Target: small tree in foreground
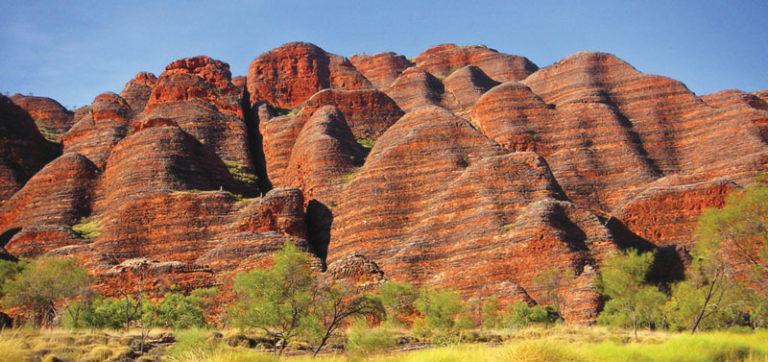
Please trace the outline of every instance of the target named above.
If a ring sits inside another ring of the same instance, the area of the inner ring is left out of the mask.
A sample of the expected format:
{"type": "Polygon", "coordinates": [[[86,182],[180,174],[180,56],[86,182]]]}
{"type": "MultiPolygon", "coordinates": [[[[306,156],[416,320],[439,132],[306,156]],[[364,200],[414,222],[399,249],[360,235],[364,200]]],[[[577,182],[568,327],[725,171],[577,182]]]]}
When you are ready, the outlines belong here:
{"type": "Polygon", "coordinates": [[[234,290],[236,294],[236,304],[230,311],[231,318],[240,326],[253,327],[263,330],[267,335],[278,340],[281,344],[277,350],[281,355],[287,344],[297,336],[311,334],[316,328],[316,322],[310,312],[313,305],[312,285],[314,280],[308,256],[292,244],[287,243],[274,255],[275,265],[268,269],[259,269],[237,275],[234,281],[234,290]]]}
{"type": "Polygon", "coordinates": [[[417,288],[406,282],[388,282],[380,286],[378,290],[383,304],[387,312],[388,320],[396,324],[408,325],[412,317],[416,311],[414,303],[419,297],[419,292],[417,288]]]}
{"type": "Polygon", "coordinates": [[[564,271],[558,268],[554,267],[553,268],[547,269],[539,273],[533,278],[533,282],[541,288],[543,292],[541,300],[538,301],[540,305],[551,306],[557,313],[559,318],[561,318],[562,307],[565,299],[561,289],[569,285],[575,279],[573,271],[569,270],[564,271]]]}
{"type": "Polygon", "coordinates": [[[517,328],[528,326],[534,324],[548,324],[555,323],[559,318],[559,317],[553,306],[546,306],[538,305],[530,306],[527,302],[519,301],[507,306],[506,311],[502,318],[502,325],[506,327],[517,328]]]}
{"type": "Polygon", "coordinates": [[[687,324],[692,334],[702,326],[709,328],[728,326],[739,322],[743,313],[760,320],[766,304],[764,294],[768,292],[768,186],[764,180],[758,180],[755,184],[730,195],[722,209],[706,209],[699,218],[696,233],[696,245],[692,251],[693,260],[684,280],[673,287],[673,303],[669,308],[674,326],[679,328],[687,324]],[[750,269],[742,282],[736,275],[733,264],[746,265],[750,269]],[[759,292],[747,288],[751,287],[756,288],[759,292]]]}
{"type": "Polygon", "coordinates": [[[421,291],[419,296],[414,303],[416,310],[424,317],[419,322],[422,328],[426,327],[438,330],[444,332],[450,332],[459,329],[471,328],[473,325],[472,319],[462,302],[460,295],[455,291],[448,289],[435,289],[424,287],[421,291]]]}
{"type": "Polygon", "coordinates": [[[610,298],[598,319],[599,323],[623,326],[629,325],[633,327],[635,341],[638,341],[637,330],[641,324],[653,325],[662,319],[662,307],[667,297],[654,286],[645,283],[646,276],[653,262],[655,253],[648,252],[640,254],[634,248],[623,254],[617,254],[607,258],[601,269],[601,276],[599,282],[602,294],[610,298]]]}
{"type": "Polygon", "coordinates": [[[383,320],[386,314],[380,299],[372,295],[356,295],[351,292],[349,288],[339,284],[328,283],[321,281],[313,285],[313,291],[316,297],[312,310],[319,322],[319,334],[320,340],[312,356],[316,356],[332,335],[349,320],[350,317],[359,317],[371,319],[374,323],[383,320]]]}
{"type": "Polygon", "coordinates": [[[73,259],[66,259],[51,257],[43,257],[31,262],[10,280],[6,280],[3,286],[3,307],[8,308],[17,307],[23,310],[37,323],[43,326],[51,326],[53,320],[57,315],[56,303],[70,303],[90,287],[91,278],[79,262],[73,259]]]}

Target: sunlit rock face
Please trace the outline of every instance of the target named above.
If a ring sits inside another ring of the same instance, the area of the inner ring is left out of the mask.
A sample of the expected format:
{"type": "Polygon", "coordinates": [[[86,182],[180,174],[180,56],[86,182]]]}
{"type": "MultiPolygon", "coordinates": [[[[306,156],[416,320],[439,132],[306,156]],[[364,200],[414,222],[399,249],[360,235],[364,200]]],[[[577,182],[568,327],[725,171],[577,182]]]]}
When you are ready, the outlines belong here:
{"type": "Polygon", "coordinates": [[[728,90],[698,97],[676,80],[642,73],[611,53],[579,52],[541,70],[526,58],[478,46],[437,45],[412,58],[390,52],[344,58],[307,43],[290,43],[255,57],[246,75],[233,78],[227,63],[203,55],[174,61],[158,76],[140,72],[118,93],[99,94],[90,106],[70,112],[51,99],[36,97],[0,97],[0,238],[3,256],[32,257],[47,254],[80,258],[98,278],[97,291],[110,295],[135,287],[137,273],[145,273],[157,281],[148,290],[159,295],[172,284],[186,289],[215,286],[227,291],[236,272],[272,265],[272,254],[285,243],[294,243],[311,254],[316,272],[369,289],[391,280],[458,290],[465,298],[499,296],[504,301],[544,302],[545,288],[533,281],[539,272],[553,268],[575,275],[559,292],[567,297],[561,309],[567,322],[592,323],[602,304],[594,285],[605,256],[621,248],[661,249],[665,258],[657,278],[673,278],[685,267],[686,251],[693,247],[696,220],[704,208],[722,206],[727,194],[752,182],[768,163],[768,93],[728,90]]]}

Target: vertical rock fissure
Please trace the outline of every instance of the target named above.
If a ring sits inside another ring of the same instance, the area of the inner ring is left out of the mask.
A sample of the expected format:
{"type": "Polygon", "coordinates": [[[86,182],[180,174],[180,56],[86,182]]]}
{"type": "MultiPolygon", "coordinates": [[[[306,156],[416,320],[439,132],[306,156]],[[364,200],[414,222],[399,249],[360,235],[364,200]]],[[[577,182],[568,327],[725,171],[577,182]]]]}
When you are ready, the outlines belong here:
{"type": "Polygon", "coordinates": [[[272,184],[267,173],[266,162],[263,145],[263,136],[259,130],[260,122],[259,107],[266,103],[261,102],[251,105],[249,91],[245,88],[243,94],[241,104],[243,111],[249,139],[249,150],[255,169],[255,173],[258,178],[257,182],[260,192],[265,194],[273,188],[272,184]]]}

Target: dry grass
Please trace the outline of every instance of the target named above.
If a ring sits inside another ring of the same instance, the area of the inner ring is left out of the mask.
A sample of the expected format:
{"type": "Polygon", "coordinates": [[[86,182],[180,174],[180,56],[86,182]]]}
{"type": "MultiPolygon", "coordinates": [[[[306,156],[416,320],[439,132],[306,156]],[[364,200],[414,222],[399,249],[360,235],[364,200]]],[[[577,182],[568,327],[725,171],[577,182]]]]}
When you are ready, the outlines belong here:
{"type": "MultiPolygon", "coordinates": [[[[631,331],[613,330],[602,327],[585,327],[557,325],[552,327],[533,327],[516,330],[498,330],[485,332],[504,336],[504,343],[500,345],[472,344],[460,344],[407,352],[398,352],[397,348],[371,354],[337,354],[326,353],[313,360],[309,354],[278,357],[271,353],[240,347],[229,347],[220,339],[211,338],[211,330],[193,329],[173,332],[178,342],[165,351],[164,360],[209,362],[224,361],[355,361],[359,360],[389,362],[428,361],[654,361],[768,361],[768,331],[744,333],[728,332],[714,332],[691,335],[663,332],[639,331],[640,342],[635,344],[631,331]]],[[[0,331],[0,361],[51,360],[55,358],[83,361],[109,359],[130,353],[130,348],[120,342],[138,331],[130,331],[125,333],[57,330],[17,329],[0,331]]],[[[236,330],[223,331],[225,336],[244,333],[236,330]]],[[[392,337],[410,332],[389,330],[392,337]]],[[[160,329],[151,331],[153,336],[166,331],[160,329]]],[[[160,358],[150,356],[146,360],[160,358]]],[[[243,331],[250,336],[252,331],[243,331]]]]}

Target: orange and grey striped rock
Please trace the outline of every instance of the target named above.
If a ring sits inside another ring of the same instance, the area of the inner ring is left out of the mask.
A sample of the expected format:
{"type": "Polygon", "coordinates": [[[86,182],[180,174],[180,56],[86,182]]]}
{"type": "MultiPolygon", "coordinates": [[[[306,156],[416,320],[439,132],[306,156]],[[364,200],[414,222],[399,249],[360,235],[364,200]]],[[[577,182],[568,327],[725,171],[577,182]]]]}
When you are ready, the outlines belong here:
{"type": "Polygon", "coordinates": [[[134,116],[141,115],[150,97],[153,88],[157,82],[157,78],[154,74],[146,72],[140,72],[133,79],[126,83],[120,95],[129,105],[134,116]]]}
{"type": "Polygon", "coordinates": [[[102,170],[113,147],[126,136],[129,130],[132,111],[127,101],[115,93],[107,92],[96,97],[89,109],[88,114],[79,119],[71,129],[64,135],[62,140],[64,152],[74,152],[85,156],[102,170]]]}
{"type": "Polygon", "coordinates": [[[318,108],[329,105],[336,107],[343,115],[345,121],[356,139],[366,139],[370,141],[374,141],[402,116],[403,112],[394,101],[385,94],[377,90],[356,90],[350,91],[344,90],[326,89],[317,93],[307,100],[299,113],[295,115],[260,119],[259,126],[260,132],[263,137],[263,149],[266,165],[266,171],[270,181],[274,185],[279,187],[290,185],[285,178],[286,170],[296,141],[302,129],[318,108]]]}
{"type": "MultiPolygon", "coordinates": [[[[533,291],[534,299],[540,293],[530,281],[540,268],[531,267],[544,258],[551,265],[580,272],[584,265],[592,263],[588,241],[598,244],[611,243],[611,235],[594,215],[567,202],[543,159],[534,153],[508,153],[478,132],[467,122],[440,108],[425,107],[407,114],[380,138],[363,166],[344,189],[345,197],[336,209],[328,254],[329,265],[346,256],[357,253],[376,262],[391,280],[405,280],[420,284],[456,288],[471,296],[484,285],[488,293],[500,292],[504,283],[511,281],[533,291]]],[[[513,299],[513,295],[502,295],[505,300],[513,299]]]]}
{"type": "Polygon", "coordinates": [[[62,135],[73,125],[74,119],[74,114],[65,108],[55,100],[46,97],[26,96],[17,94],[10,97],[12,101],[27,112],[32,118],[43,136],[50,141],[60,143],[62,135]]]}
{"type": "Polygon", "coordinates": [[[279,47],[261,55],[251,62],[247,77],[247,89],[250,96],[250,103],[255,104],[261,101],[265,101],[272,105],[285,108],[292,108],[301,104],[318,91],[327,88],[352,90],[373,88],[371,84],[346,58],[326,52],[314,44],[298,42],[294,42],[279,47]]]}
{"type": "Polygon", "coordinates": [[[332,106],[325,106],[315,111],[311,118],[304,125],[293,147],[286,170],[285,179],[286,184],[299,189],[303,191],[306,201],[316,199],[325,204],[335,204],[340,197],[340,187],[343,182],[343,178],[364,161],[365,151],[356,141],[342,113],[336,108],[332,106]]]}
{"type": "Polygon", "coordinates": [[[404,113],[392,99],[383,92],[376,90],[345,90],[327,89],[318,92],[305,102],[302,109],[302,114],[311,116],[319,108],[326,105],[332,105],[339,109],[343,114],[348,125],[356,139],[366,139],[374,141],[401,117],[404,113]]]}
{"type": "Polygon", "coordinates": [[[72,153],[66,153],[47,165],[30,179],[23,188],[11,197],[0,209],[0,230],[4,231],[14,228],[26,228],[32,226],[47,224],[52,225],[73,225],[83,216],[87,215],[90,210],[91,196],[98,170],[92,162],[80,154],[72,153]]]}
{"type": "Polygon", "coordinates": [[[540,70],[527,59],[476,46],[442,45],[430,48],[411,61],[393,53],[354,56],[349,60],[307,43],[290,43],[255,58],[246,77],[231,78],[228,64],[203,56],[173,61],[158,78],[143,72],[127,83],[121,95],[106,92],[73,115],[74,126],[61,137],[65,154],[52,162],[58,151],[38,133],[31,115],[2,96],[0,123],[0,180],[5,201],[0,207],[0,257],[64,255],[82,258],[100,279],[100,292],[135,288],[137,267],[150,268],[157,296],[174,283],[187,289],[211,285],[228,289],[235,272],[272,265],[274,251],[288,241],[314,253],[315,269],[327,269],[327,276],[367,289],[389,279],[458,290],[466,297],[500,296],[504,302],[546,303],[546,287],[533,281],[538,273],[553,267],[576,276],[558,291],[566,297],[561,307],[567,321],[592,323],[601,302],[594,284],[605,256],[619,248],[658,249],[663,267],[651,275],[661,283],[680,276],[694,242],[693,231],[702,209],[722,206],[728,193],[752,182],[753,176],[768,169],[768,92],[723,91],[698,97],[674,79],[644,74],[609,53],[580,52],[540,70]],[[102,226],[102,235],[87,241],[67,227],[86,217],[102,226]],[[260,191],[231,175],[232,166],[262,176],[260,191]],[[370,151],[360,145],[375,142],[370,151]]]}
{"type": "Polygon", "coordinates": [[[53,250],[74,245],[84,245],[88,241],[81,238],[66,224],[56,224],[30,223],[31,226],[25,227],[13,236],[5,246],[5,250],[10,254],[16,257],[34,257],[45,254],[53,250]]]}
{"type": "MultiPolygon", "coordinates": [[[[222,161],[238,165],[245,172],[253,174],[255,172],[250,150],[248,132],[240,102],[241,91],[231,83],[231,75],[228,64],[205,56],[177,60],[171,63],[161,75],[153,89],[145,110],[145,119],[166,118],[173,120],[182,130],[195,138],[218,155],[222,161]]],[[[257,190],[248,190],[247,195],[257,194],[257,190]]]]}
{"type": "Polygon", "coordinates": [[[487,75],[496,81],[501,82],[524,79],[538,69],[536,65],[524,57],[500,53],[482,46],[458,46],[454,44],[442,44],[428,49],[417,56],[413,61],[417,67],[421,68],[440,78],[448,77],[453,71],[468,65],[478,66],[487,75]]]}
{"type": "Polygon", "coordinates": [[[15,193],[39,170],[49,162],[58,156],[60,148],[45,139],[38,130],[32,117],[22,108],[17,105],[10,99],[0,94],[0,205],[15,193]]]}
{"type": "Polygon", "coordinates": [[[446,92],[450,93],[455,99],[460,111],[470,110],[476,101],[487,91],[499,84],[499,83],[490,78],[479,68],[473,65],[469,65],[456,70],[443,80],[446,92]]]}
{"type": "Polygon", "coordinates": [[[385,92],[388,96],[392,98],[403,111],[408,112],[420,107],[428,105],[441,105],[443,102],[444,87],[441,81],[428,72],[418,67],[410,67],[401,73],[398,77],[385,92]]]}
{"type": "Polygon", "coordinates": [[[392,52],[387,52],[370,55],[361,54],[350,57],[351,62],[359,72],[369,80],[378,90],[386,90],[402,72],[413,65],[405,56],[396,54],[392,52]]]}

